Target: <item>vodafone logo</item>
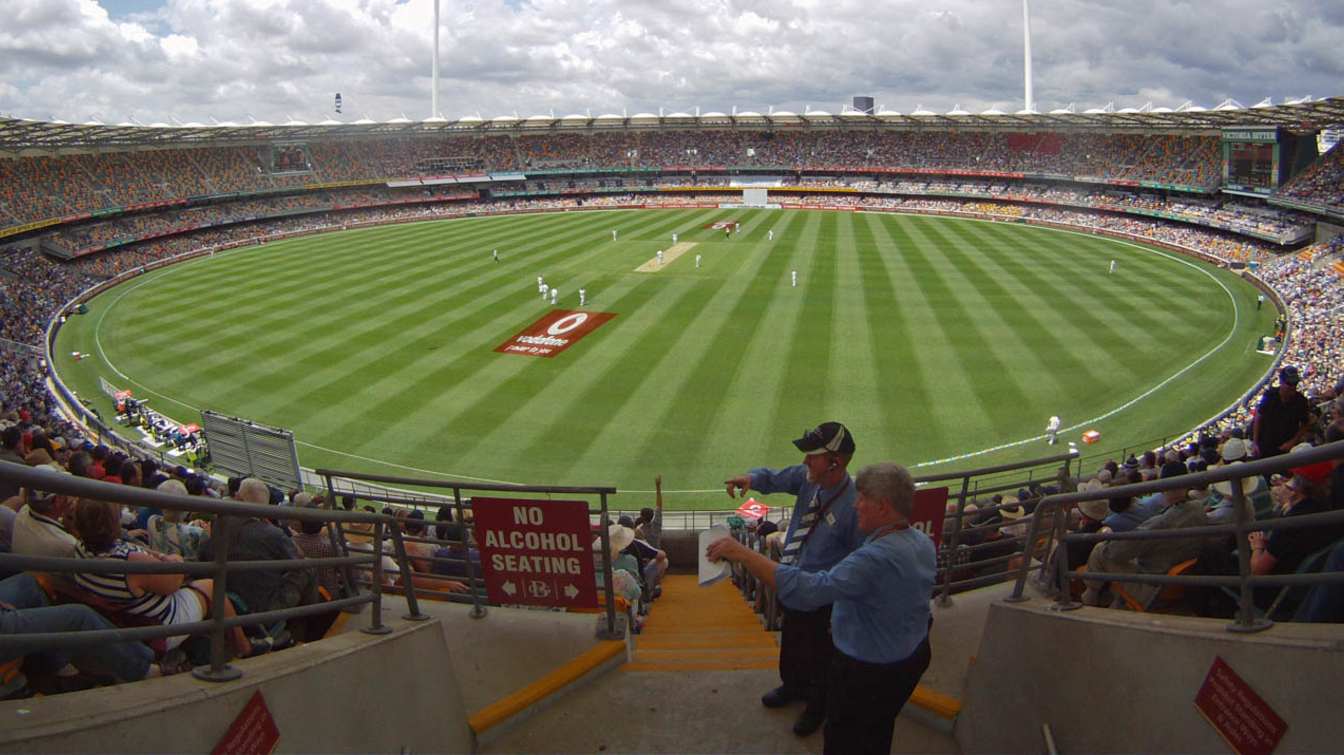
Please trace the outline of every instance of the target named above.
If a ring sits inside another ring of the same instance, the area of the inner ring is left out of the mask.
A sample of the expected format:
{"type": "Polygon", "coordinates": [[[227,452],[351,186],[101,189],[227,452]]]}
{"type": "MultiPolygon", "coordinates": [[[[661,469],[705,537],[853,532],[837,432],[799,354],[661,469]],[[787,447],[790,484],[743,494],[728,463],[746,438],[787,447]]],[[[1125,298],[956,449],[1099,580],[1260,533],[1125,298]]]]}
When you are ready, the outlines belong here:
{"type": "Polygon", "coordinates": [[[553,310],[493,350],[500,353],[540,357],[554,357],[613,317],[614,313],[561,310],[553,310]]]}
{"type": "Polygon", "coordinates": [[[557,336],[567,333],[580,327],[588,320],[589,316],[587,312],[575,312],[564,317],[556,321],[549,326],[546,331],[548,335],[557,336]]]}

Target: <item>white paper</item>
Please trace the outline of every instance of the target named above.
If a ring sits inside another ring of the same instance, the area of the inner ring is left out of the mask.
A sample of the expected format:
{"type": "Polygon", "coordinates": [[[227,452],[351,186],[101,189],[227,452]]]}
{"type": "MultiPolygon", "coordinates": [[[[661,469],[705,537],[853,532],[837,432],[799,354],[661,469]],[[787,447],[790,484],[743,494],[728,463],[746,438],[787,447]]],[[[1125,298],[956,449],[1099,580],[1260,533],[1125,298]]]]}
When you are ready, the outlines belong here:
{"type": "Polygon", "coordinates": [[[709,544],[732,535],[726,526],[714,526],[700,533],[698,542],[699,550],[698,584],[702,587],[711,585],[729,575],[731,571],[731,563],[726,560],[715,563],[709,561],[705,554],[709,544]]]}

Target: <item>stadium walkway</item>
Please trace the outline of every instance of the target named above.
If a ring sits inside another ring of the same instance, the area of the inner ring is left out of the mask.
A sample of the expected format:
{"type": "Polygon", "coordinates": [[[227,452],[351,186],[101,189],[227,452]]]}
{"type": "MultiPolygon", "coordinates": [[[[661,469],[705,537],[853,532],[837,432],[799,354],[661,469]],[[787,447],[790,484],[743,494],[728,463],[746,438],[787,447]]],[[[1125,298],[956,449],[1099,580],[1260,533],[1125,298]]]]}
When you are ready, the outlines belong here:
{"type": "MultiPolygon", "coordinates": [[[[636,637],[633,661],[574,690],[483,743],[481,753],[523,752],[820,753],[821,734],[800,740],[789,731],[798,709],[768,710],[759,704],[760,694],[778,684],[776,634],[766,632],[739,592],[726,580],[707,588],[699,588],[693,575],[667,575],[662,598],[655,603],[642,633],[636,637]]],[[[953,737],[903,715],[897,722],[893,752],[958,753],[953,737]]]]}

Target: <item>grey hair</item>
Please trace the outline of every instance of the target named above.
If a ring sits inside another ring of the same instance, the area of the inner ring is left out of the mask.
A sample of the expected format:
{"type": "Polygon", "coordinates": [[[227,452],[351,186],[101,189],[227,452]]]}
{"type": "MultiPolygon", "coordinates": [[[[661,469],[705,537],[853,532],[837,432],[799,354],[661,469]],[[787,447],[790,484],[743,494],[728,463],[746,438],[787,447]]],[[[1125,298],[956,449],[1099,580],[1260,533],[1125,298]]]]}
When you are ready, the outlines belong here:
{"type": "Polygon", "coordinates": [[[913,515],[913,499],[915,488],[912,476],[906,468],[893,462],[882,462],[862,468],[856,475],[856,489],[868,498],[882,501],[892,506],[897,512],[906,517],[913,515]]]}
{"type": "Polygon", "coordinates": [[[270,494],[269,489],[264,482],[256,478],[249,477],[243,480],[240,485],[235,500],[258,504],[270,504],[270,494]]]}

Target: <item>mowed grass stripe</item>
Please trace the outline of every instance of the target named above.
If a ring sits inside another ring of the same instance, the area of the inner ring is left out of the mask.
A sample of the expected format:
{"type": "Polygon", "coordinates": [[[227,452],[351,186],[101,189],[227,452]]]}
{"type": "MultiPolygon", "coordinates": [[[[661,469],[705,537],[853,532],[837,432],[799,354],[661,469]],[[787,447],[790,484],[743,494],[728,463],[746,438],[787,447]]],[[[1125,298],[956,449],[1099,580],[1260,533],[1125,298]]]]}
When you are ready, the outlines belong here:
{"type": "Polygon", "coordinates": [[[936,448],[944,443],[943,428],[934,421],[934,412],[927,398],[931,388],[925,383],[920,350],[909,336],[910,330],[906,312],[897,293],[890,264],[896,253],[882,225],[884,219],[874,213],[856,214],[854,240],[869,321],[868,348],[879,384],[873,407],[881,407],[877,414],[865,413],[855,418],[853,427],[865,437],[879,437],[886,432],[918,432],[925,442],[936,448]]]}
{"type": "MultiPolygon", "coordinates": [[[[271,339],[261,346],[263,353],[276,354],[288,360],[288,392],[299,392],[336,374],[346,374],[350,367],[361,368],[370,361],[368,351],[378,352],[379,358],[395,358],[402,365],[445,341],[445,320],[466,312],[468,316],[480,313],[483,302],[508,299],[513,308],[536,301],[527,297],[535,290],[534,280],[518,269],[493,273],[494,262],[481,263],[493,274],[472,276],[453,270],[430,273],[424,270],[407,272],[396,280],[414,282],[415,286],[376,287],[376,281],[350,297],[356,303],[337,308],[300,329],[291,329],[286,337],[271,339]]],[[[274,381],[274,377],[257,376],[256,384],[234,384],[229,391],[233,394],[276,388],[262,381],[274,381]]],[[[545,245],[556,259],[572,248],[558,244],[558,231],[547,235],[545,245]]],[[[285,404],[283,392],[273,396],[273,403],[285,404]]],[[[296,316],[302,317],[302,313],[277,312],[277,317],[296,316]]],[[[523,265],[539,262],[534,255],[528,254],[523,265]]]]}
{"type": "Polygon", "coordinates": [[[853,427],[857,417],[856,406],[865,408],[866,420],[874,419],[871,407],[879,406],[884,385],[877,358],[870,348],[870,330],[882,321],[876,317],[877,307],[875,301],[870,303],[862,272],[862,264],[856,231],[856,215],[844,212],[830,215],[834,219],[832,252],[829,332],[817,326],[822,343],[829,346],[829,371],[823,387],[824,405],[823,412],[826,417],[843,417],[848,426],[853,427]]]}
{"type": "MultiPolygon", "coordinates": [[[[735,245],[726,241],[719,246],[729,251],[719,255],[731,272],[721,277],[721,284],[710,289],[696,317],[687,324],[685,333],[670,353],[662,395],[648,405],[641,421],[652,428],[634,457],[638,468],[659,470],[696,468],[698,464],[708,465],[719,475],[723,457],[711,459],[707,447],[713,438],[729,429],[733,441],[763,455],[772,439],[733,425],[723,415],[729,400],[730,385],[744,371],[755,370],[743,357],[746,346],[761,330],[760,325],[766,309],[758,292],[764,284],[766,264],[796,237],[804,221],[799,213],[788,213],[778,218],[769,216],[770,227],[777,231],[775,242],[735,245]]],[[[604,433],[618,439],[623,428],[616,424],[604,433]]]]}
{"type": "Polygon", "coordinates": [[[948,402],[946,411],[965,427],[984,427],[988,418],[988,427],[1012,427],[1021,423],[1020,408],[1030,404],[1026,391],[1014,381],[1003,379],[1008,373],[1008,362],[998,354],[994,346],[994,335],[966,305],[963,288],[973,289],[979,283],[962,280],[949,256],[956,253],[945,240],[936,236],[936,229],[921,223],[911,223],[908,229],[912,242],[910,252],[924,261],[927,267],[922,284],[938,304],[940,320],[948,325],[951,350],[945,353],[954,357],[945,361],[944,370],[975,373],[977,377],[964,379],[971,389],[964,397],[974,399],[978,407],[978,412],[967,402],[948,402]],[[970,284],[959,287],[960,281],[970,284]]]}

